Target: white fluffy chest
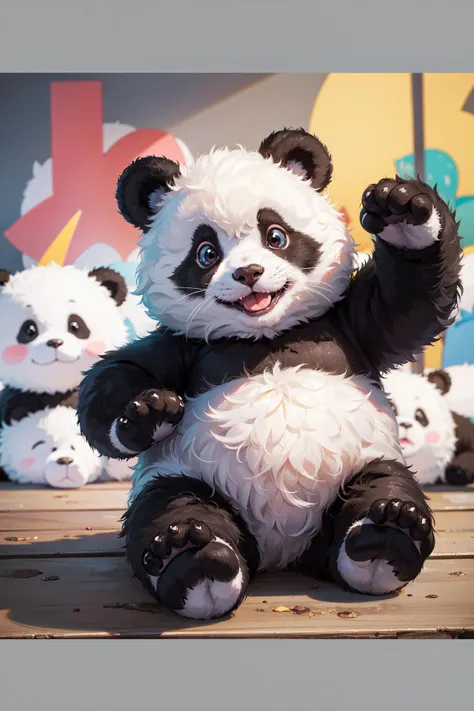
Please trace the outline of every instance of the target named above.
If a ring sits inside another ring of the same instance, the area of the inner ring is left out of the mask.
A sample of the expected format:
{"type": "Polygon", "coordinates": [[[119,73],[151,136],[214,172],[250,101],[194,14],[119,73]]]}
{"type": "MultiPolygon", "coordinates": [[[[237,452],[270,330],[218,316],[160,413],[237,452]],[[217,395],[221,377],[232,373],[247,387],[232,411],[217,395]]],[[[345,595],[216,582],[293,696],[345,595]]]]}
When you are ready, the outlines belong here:
{"type": "Polygon", "coordinates": [[[363,377],[346,378],[300,367],[283,369],[277,364],[272,371],[227,383],[188,402],[185,415],[176,434],[148,452],[136,476],[136,490],[157,473],[173,476],[182,473],[202,479],[228,498],[246,521],[259,544],[263,568],[285,566],[302,552],[320,525],[322,513],[333,502],[345,480],[368,461],[381,457],[403,461],[399,447],[396,421],[381,391],[363,377]]]}

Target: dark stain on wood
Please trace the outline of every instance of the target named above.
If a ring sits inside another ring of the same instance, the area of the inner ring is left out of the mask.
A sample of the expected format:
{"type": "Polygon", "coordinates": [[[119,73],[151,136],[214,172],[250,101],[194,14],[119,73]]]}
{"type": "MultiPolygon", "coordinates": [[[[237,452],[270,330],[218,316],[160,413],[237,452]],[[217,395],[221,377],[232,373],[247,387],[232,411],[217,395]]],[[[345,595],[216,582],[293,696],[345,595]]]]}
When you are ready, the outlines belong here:
{"type": "Polygon", "coordinates": [[[29,578],[36,577],[42,575],[42,571],[34,569],[16,569],[12,570],[8,570],[0,572],[0,578],[29,578]]]}

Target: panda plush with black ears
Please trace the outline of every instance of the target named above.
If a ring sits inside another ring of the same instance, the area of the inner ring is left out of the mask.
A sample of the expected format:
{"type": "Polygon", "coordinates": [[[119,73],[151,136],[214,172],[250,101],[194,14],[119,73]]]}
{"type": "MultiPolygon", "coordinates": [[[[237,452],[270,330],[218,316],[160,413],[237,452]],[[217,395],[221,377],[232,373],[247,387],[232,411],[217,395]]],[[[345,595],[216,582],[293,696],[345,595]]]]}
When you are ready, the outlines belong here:
{"type": "MultiPolygon", "coordinates": [[[[97,361],[103,351],[126,344],[128,336],[127,328],[119,307],[127,296],[126,283],[120,274],[110,268],[98,268],[91,271],[53,263],[43,266],[34,266],[12,275],[7,270],[0,270],[0,380],[4,386],[0,393],[0,429],[17,422],[29,414],[61,407],[75,407],[77,403],[77,391],[84,371],[97,361]]],[[[110,470],[117,471],[117,478],[123,478],[127,468],[113,463],[110,470]]],[[[7,439],[12,429],[2,437],[2,447],[8,447],[7,439]]],[[[20,473],[20,480],[28,480],[28,472],[20,473]]]]}
{"type": "Polygon", "coordinates": [[[447,327],[458,298],[461,250],[455,219],[436,191],[418,180],[384,179],[364,190],[361,225],[377,236],[372,257],[354,274],[354,242],[324,191],[332,175],[331,157],[323,144],[303,129],[272,132],[256,151],[216,149],[184,168],[166,158],[148,157],[135,160],[118,179],[117,199],[122,216],[142,231],[138,286],[149,315],[161,322],[160,330],[106,355],[86,373],[79,392],[78,415],[83,434],[105,456],[123,458],[140,455],[123,531],[133,572],[162,605],[186,617],[205,619],[224,616],[240,604],[252,577],[260,570],[289,568],[331,580],[360,593],[385,594],[401,588],[417,576],[434,545],[432,515],[422,490],[403,461],[396,419],[380,384],[380,375],[410,360],[447,327]]]}
{"type": "Polygon", "coordinates": [[[393,371],[383,381],[384,387],[395,413],[399,425],[400,441],[407,465],[413,468],[417,479],[423,485],[430,485],[438,483],[447,483],[451,485],[465,485],[474,482],[474,424],[468,418],[451,411],[447,397],[451,387],[451,377],[447,371],[441,369],[431,371],[423,376],[412,373],[393,371]]]}

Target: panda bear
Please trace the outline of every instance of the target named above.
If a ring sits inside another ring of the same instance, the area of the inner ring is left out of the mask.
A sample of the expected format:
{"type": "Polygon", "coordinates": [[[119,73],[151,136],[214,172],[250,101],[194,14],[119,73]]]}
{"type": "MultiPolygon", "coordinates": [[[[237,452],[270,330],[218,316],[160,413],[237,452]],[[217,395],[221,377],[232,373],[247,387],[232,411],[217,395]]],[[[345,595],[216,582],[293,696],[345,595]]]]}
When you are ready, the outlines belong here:
{"type": "Polygon", "coordinates": [[[47,485],[57,488],[77,488],[96,480],[103,474],[104,458],[92,450],[79,431],[76,413],[72,407],[59,406],[29,413],[19,420],[14,420],[4,426],[0,431],[0,462],[10,480],[20,484],[47,485]]]}
{"type": "Polygon", "coordinates": [[[407,464],[416,472],[416,478],[423,485],[446,483],[453,485],[465,485],[474,481],[474,425],[469,419],[451,411],[446,395],[450,391],[451,378],[445,370],[435,370],[423,376],[404,372],[394,371],[384,378],[384,387],[396,415],[399,427],[401,447],[407,464]]]}
{"type": "Polygon", "coordinates": [[[54,407],[29,413],[18,420],[13,420],[0,429],[0,463],[10,480],[18,484],[47,485],[54,488],[77,488],[101,479],[121,479],[130,477],[129,463],[118,460],[111,460],[103,457],[92,449],[80,432],[75,409],[67,406],[54,407]]]}
{"type": "Polygon", "coordinates": [[[88,271],[71,266],[60,266],[53,263],[45,266],[34,266],[12,275],[5,270],[0,270],[0,380],[4,386],[0,393],[0,427],[17,420],[29,413],[60,406],[73,407],[77,404],[77,390],[84,371],[97,360],[101,352],[127,342],[127,328],[119,308],[126,296],[127,290],[123,277],[115,271],[107,268],[100,268],[88,271]]]}
{"type": "Polygon", "coordinates": [[[164,607],[188,618],[219,619],[239,606],[254,575],[260,571],[291,568],[359,592],[378,595],[392,593],[416,578],[434,546],[432,514],[422,490],[403,461],[396,419],[381,386],[380,375],[409,361],[448,326],[460,289],[460,242],[455,218],[435,190],[418,180],[384,179],[366,188],[362,197],[361,226],[377,236],[372,257],[354,273],[354,242],[325,192],[332,175],[331,155],[319,139],[302,129],[285,129],[269,134],[257,150],[217,148],[184,167],[163,157],[143,157],[133,162],[118,179],[117,202],[123,217],[142,232],[138,271],[138,288],[149,315],[162,325],[154,333],[106,354],[86,373],[79,391],[78,413],[81,430],[92,446],[109,458],[139,457],[122,532],[133,572],[164,607]]]}

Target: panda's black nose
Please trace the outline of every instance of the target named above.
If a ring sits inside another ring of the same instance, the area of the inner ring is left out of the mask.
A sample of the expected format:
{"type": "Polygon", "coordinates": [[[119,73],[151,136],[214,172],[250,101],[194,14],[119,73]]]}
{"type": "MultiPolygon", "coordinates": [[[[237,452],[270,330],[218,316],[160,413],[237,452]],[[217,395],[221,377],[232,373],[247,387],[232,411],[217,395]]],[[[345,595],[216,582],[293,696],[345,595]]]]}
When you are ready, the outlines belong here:
{"type": "Polygon", "coordinates": [[[400,427],[404,427],[405,429],[409,429],[413,426],[412,425],[411,423],[401,422],[399,423],[400,427]]]}
{"type": "Polygon", "coordinates": [[[56,349],[63,345],[64,341],[60,339],[51,339],[46,342],[46,345],[55,349],[56,349]]]}
{"type": "Polygon", "coordinates": [[[247,286],[252,287],[257,281],[264,272],[264,268],[257,264],[253,264],[245,266],[239,268],[234,271],[233,275],[233,279],[247,286]]]}
{"type": "Polygon", "coordinates": [[[58,457],[57,463],[60,465],[68,465],[73,463],[73,459],[70,457],[60,457],[59,459],[58,457]]]}

